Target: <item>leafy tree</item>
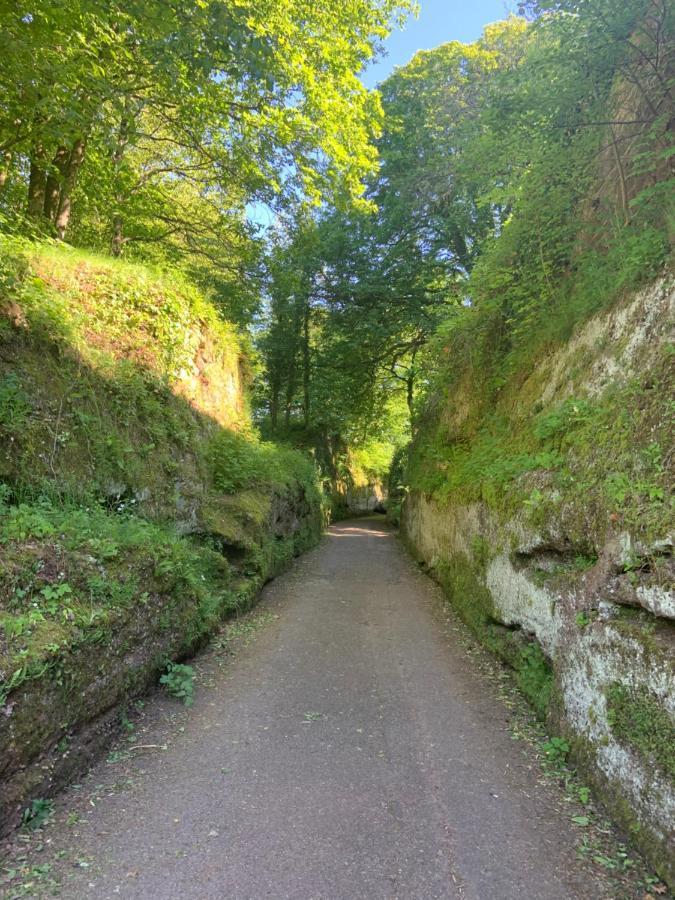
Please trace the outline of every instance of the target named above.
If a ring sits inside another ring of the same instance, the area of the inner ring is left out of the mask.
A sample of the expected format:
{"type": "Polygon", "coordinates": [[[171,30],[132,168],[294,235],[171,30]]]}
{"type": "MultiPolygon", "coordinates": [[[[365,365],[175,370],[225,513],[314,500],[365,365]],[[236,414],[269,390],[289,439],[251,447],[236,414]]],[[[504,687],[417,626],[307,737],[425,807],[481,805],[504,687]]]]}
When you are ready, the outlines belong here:
{"type": "Polygon", "coordinates": [[[303,372],[303,421],[306,428],[313,423],[344,441],[362,441],[376,423],[392,393],[403,399],[408,410],[408,432],[414,415],[416,387],[425,376],[420,367],[421,352],[442,317],[463,298],[466,281],[486,236],[494,231],[500,215],[491,205],[479,205],[481,186],[460,158],[476,127],[481,104],[495,71],[515,65],[523,53],[526,31],[523,21],[512,19],[488,29],[484,38],[472,46],[452,43],[418,55],[383,84],[384,130],[377,144],[381,162],[377,174],[368,181],[366,195],[370,208],[325,209],[301,226],[294,226],[275,249],[270,328],[263,344],[269,375],[269,411],[273,430],[279,426],[279,398],[284,395],[284,429],[290,426],[299,385],[298,372],[303,372]]]}
{"type": "Polygon", "coordinates": [[[488,400],[504,381],[508,367],[616,294],[617,289],[655,273],[668,251],[667,227],[672,221],[672,167],[673,71],[672,11],[663,0],[533,0],[524,5],[527,18],[512,17],[487,28],[482,38],[470,46],[452,42],[418,54],[381,86],[384,126],[378,141],[379,170],[366,181],[368,208],[345,205],[325,209],[282,232],[275,244],[269,327],[262,345],[274,399],[263,392],[262,409],[272,410],[283,397],[284,419],[274,412],[271,426],[284,433],[294,425],[339,450],[360,447],[386,433],[398,444],[440,400],[445,368],[469,362],[488,400]],[[394,434],[390,429],[391,397],[408,407],[409,423],[394,434]]]}
{"type": "Polygon", "coordinates": [[[250,237],[244,225],[245,204],[258,197],[273,202],[317,201],[338,192],[358,202],[364,176],[376,166],[372,138],[378,131],[381,112],[378,97],[364,88],[357,75],[392,27],[413,8],[412,0],[361,0],[340,6],[326,0],[309,4],[295,0],[205,0],[167,4],[159,0],[134,0],[125,4],[80,0],[66,6],[51,0],[3,1],[0,41],[0,191],[0,211],[6,227],[42,231],[62,239],[69,235],[92,246],[108,247],[115,256],[128,251],[156,258],[158,248],[166,248],[169,259],[195,255],[206,280],[223,276],[222,269],[249,275],[250,237]]]}

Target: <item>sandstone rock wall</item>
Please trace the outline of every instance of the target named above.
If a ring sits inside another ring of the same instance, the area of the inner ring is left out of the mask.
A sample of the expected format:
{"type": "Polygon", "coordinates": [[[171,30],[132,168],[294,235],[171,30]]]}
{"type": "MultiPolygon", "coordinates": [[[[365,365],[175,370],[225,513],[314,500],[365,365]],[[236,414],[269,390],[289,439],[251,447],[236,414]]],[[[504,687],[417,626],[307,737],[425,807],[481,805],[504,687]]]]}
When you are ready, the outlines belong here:
{"type": "MultiPolygon", "coordinates": [[[[544,710],[553,731],[568,738],[575,758],[613,812],[665,877],[675,878],[675,772],[673,768],[675,729],[675,603],[673,588],[672,535],[617,516],[587,515],[581,496],[558,485],[547,471],[522,474],[497,500],[464,502],[450,494],[446,499],[413,489],[404,506],[401,531],[415,556],[444,586],[451,601],[484,641],[517,669],[527,684],[532,681],[530,646],[540,652],[549,676],[544,710]]],[[[662,280],[628,302],[588,322],[561,350],[545,359],[521,385],[512,408],[513,421],[527,418],[532,408],[550,408],[572,396],[601,398],[606,390],[635,379],[648,386],[652,360],[672,341],[673,283],[662,280]]],[[[442,413],[455,429],[469,410],[460,397],[442,413]]],[[[607,472],[612,472],[612,446],[607,449],[607,472]]],[[[669,399],[663,396],[663,415],[668,415],[669,399]]]]}

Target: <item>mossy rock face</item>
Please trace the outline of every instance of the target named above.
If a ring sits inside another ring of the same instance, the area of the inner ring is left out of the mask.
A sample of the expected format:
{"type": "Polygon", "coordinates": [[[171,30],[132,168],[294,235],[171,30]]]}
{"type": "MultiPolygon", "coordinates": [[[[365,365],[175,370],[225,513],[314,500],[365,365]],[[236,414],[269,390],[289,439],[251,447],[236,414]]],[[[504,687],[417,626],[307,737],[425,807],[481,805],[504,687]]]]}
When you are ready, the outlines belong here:
{"type": "Polygon", "coordinates": [[[666,277],[577,329],[568,343],[542,348],[538,358],[521,361],[521,367],[500,373],[498,390],[489,390],[474,366],[450,368],[420,424],[412,447],[408,476],[412,492],[454,509],[481,501],[489,507],[494,520],[505,526],[517,515],[540,533],[564,531],[582,552],[601,547],[608,538],[625,530],[647,547],[665,538],[672,526],[672,412],[668,404],[673,390],[672,320],[675,301],[672,278],[666,277]]]}
{"type": "Polygon", "coordinates": [[[551,727],[568,742],[570,749],[570,757],[583,779],[593,790],[636,847],[650,863],[657,875],[669,885],[675,884],[675,855],[672,851],[672,838],[653,828],[653,823],[642,821],[620,782],[607,776],[597,765],[597,746],[587,738],[570,728],[568,720],[563,716],[552,716],[551,727]]]}
{"type": "Polygon", "coordinates": [[[482,644],[498,656],[516,671],[518,684],[539,718],[546,719],[553,682],[553,673],[551,663],[536,639],[519,628],[508,627],[501,622],[500,613],[485,582],[484,574],[487,558],[480,542],[476,540],[474,544],[478,555],[473,561],[463,554],[458,554],[449,560],[436,560],[431,571],[434,578],[441,585],[451,604],[482,644]]]}
{"type": "Polygon", "coordinates": [[[655,765],[669,778],[675,782],[675,715],[669,714],[656,696],[644,687],[633,688],[615,681],[607,689],[607,712],[610,728],[620,742],[626,743],[644,756],[648,764],[655,765]]]}
{"type": "Polygon", "coordinates": [[[449,597],[453,606],[464,620],[478,636],[485,635],[490,623],[498,621],[498,613],[489,591],[479,576],[479,568],[464,554],[458,553],[449,559],[442,558],[434,561],[432,570],[434,576],[449,597]]]}
{"type": "Polygon", "coordinates": [[[672,859],[668,840],[675,822],[675,783],[673,768],[675,690],[675,629],[669,620],[656,617],[641,606],[635,592],[650,573],[639,574],[630,599],[626,589],[620,594],[621,604],[614,603],[617,576],[616,547],[601,548],[596,556],[584,556],[586,544],[577,547],[565,532],[538,536],[515,519],[511,535],[484,509],[443,507],[413,493],[408,499],[404,517],[404,537],[414,556],[442,586],[448,600],[482,643],[514,669],[517,683],[539,717],[548,721],[553,733],[565,736],[573,750],[573,756],[617,820],[635,835],[637,844],[664,878],[673,879],[675,873],[664,860],[672,859]]]}
{"type": "Polygon", "coordinates": [[[538,715],[569,742],[576,760],[618,821],[631,831],[641,849],[663,877],[675,883],[670,837],[675,830],[675,783],[672,754],[675,707],[675,642],[670,484],[673,455],[668,401],[673,385],[672,354],[665,340],[668,317],[656,314],[673,304],[666,292],[649,293],[590,327],[588,335],[624,331],[637,321],[645,299],[655,298],[655,309],[643,310],[649,329],[595,346],[582,335],[567,355],[564,349],[528,378],[517,372],[491,405],[462,396],[461,416],[437,410],[419,428],[412,466],[412,488],[402,508],[402,532],[413,553],[440,581],[451,603],[483,643],[516,670],[516,680],[538,715]],[[641,333],[652,339],[648,355],[638,346],[641,333]],[[622,369],[614,356],[623,353],[631,357],[622,369]],[[453,422],[451,440],[445,423],[453,422]]]}
{"type": "Polygon", "coordinates": [[[320,490],[312,462],[301,454],[257,440],[248,414],[246,342],[193,287],[142,268],[88,256],[67,248],[21,242],[0,235],[3,269],[13,275],[0,283],[0,832],[15,825],[30,798],[49,796],[86,766],[108,739],[119,707],[154,684],[165,663],[193,653],[227,614],[251,604],[263,583],[319,539],[323,522],[320,490]]]}
{"type": "Polygon", "coordinates": [[[192,655],[227,615],[248,607],[265,581],[282,571],[293,558],[317,542],[321,532],[321,512],[301,486],[266,501],[267,520],[241,529],[241,555],[232,563],[216,539],[181,537],[171,528],[124,518],[108,513],[40,506],[38,510],[9,511],[0,541],[0,554],[5,559],[0,578],[0,831],[6,831],[19,823],[23,808],[32,796],[49,796],[88,765],[112,734],[116,710],[156,683],[167,662],[192,655]]]}

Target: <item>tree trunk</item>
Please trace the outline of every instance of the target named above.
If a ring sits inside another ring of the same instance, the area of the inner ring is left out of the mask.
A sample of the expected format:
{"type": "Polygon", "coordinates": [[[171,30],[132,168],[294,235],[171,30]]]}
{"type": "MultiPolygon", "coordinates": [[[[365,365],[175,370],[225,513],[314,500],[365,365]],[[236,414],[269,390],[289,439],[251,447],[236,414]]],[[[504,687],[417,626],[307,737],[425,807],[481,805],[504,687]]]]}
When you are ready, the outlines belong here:
{"type": "Polygon", "coordinates": [[[34,147],[31,154],[29,180],[28,189],[27,212],[28,216],[34,219],[42,218],[45,200],[46,180],[45,153],[43,148],[39,145],[34,147]]]}
{"type": "Polygon", "coordinates": [[[278,426],[279,404],[281,387],[279,378],[270,371],[270,420],[272,431],[276,433],[278,426]]]}
{"type": "Polygon", "coordinates": [[[303,317],[303,343],[302,347],[303,363],[303,415],[305,428],[309,427],[310,415],[310,307],[309,302],[307,299],[303,317]]]}
{"type": "Polygon", "coordinates": [[[292,391],[289,385],[286,394],[285,411],[284,420],[284,424],[287,432],[290,427],[290,421],[292,405],[292,391]]]}
{"type": "Polygon", "coordinates": [[[406,398],[410,421],[412,428],[414,409],[414,373],[411,371],[407,378],[406,389],[406,398]]]}
{"type": "Polygon", "coordinates": [[[0,166],[0,190],[2,190],[6,183],[9,173],[11,162],[12,157],[11,153],[8,151],[3,154],[3,160],[0,166]]]}
{"type": "Polygon", "coordinates": [[[412,434],[414,428],[414,395],[416,371],[415,370],[415,360],[417,351],[413,349],[412,353],[406,381],[406,400],[409,413],[410,426],[412,434]]]}
{"type": "Polygon", "coordinates": [[[624,226],[627,226],[630,222],[628,202],[628,192],[625,172],[614,129],[610,124],[610,131],[613,153],[617,169],[619,181],[621,210],[624,218],[624,226]]]}
{"type": "Polygon", "coordinates": [[[287,337],[289,345],[288,349],[285,400],[285,414],[284,419],[286,431],[290,427],[291,413],[296,392],[298,377],[298,346],[300,326],[300,322],[297,308],[297,304],[293,313],[292,326],[292,334],[287,337]]]}
{"type": "Polygon", "coordinates": [[[278,391],[272,394],[270,405],[270,419],[272,432],[277,433],[278,423],[279,401],[278,391]]]}
{"type": "Polygon", "coordinates": [[[123,223],[122,216],[117,212],[113,217],[112,224],[111,253],[113,257],[121,257],[124,242],[123,229],[123,223]]]}
{"type": "Polygon", "coordinates": [[[66,146],[60,146],[57,151],[53,159],[47,175],[43,212],[45,217],[52,222],[55,220],[60,198],[61,184],[69,158],[69,154],[66,146]]]}
{"type": "Polygon", "coordinates": [[[57,235],[60,240],[64,240],[70,218],[71,210],[72,194],[76,184],[78,173],[84,159],[85,151],[85,141],[79,137],[74,144],[67,163],[61,188],[58,210],[55,221],[57,235]]]}
{"type": "Polygon", "coordinates": [[[116,207],[112,220],[111,254],[115,257],[121,256],[124,244],[122,209],[124,197],[119,184],[119,176],[121,166],[129,139],[131,123],[131,104],[128,96],[126,97],[124,108],[119,125],[115,147],[112,154],[113,172],[113,182],[115,193],[115,203],[116,207]]]}
{"type": "Polygon", "coordinates": [[[296,367],[294,359],[289,367],[285,396],[285,412],[284,419],[285,429],[288,430],[290,426],[291,413],[296,387],[296,367]]]}

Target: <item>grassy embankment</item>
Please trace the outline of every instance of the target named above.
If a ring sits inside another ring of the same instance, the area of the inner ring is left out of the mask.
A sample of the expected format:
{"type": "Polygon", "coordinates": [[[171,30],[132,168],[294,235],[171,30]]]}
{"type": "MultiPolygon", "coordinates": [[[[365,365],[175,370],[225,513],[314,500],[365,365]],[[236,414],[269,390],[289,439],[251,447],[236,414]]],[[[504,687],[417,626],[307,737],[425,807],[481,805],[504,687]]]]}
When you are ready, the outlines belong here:
{"type": "Polygon", "coordinates": [[[79,724],[146,686],[168,662],[193,651],[222,617],[248,604],[263,581],[317,539],[321,525],[320,499],[313,464],[300,454],[261,443],[252,432],[247,407],[247,351],[240,336],[201,295],[178,278],[57,246],[0,239],[0,704],[15,711],[4,728],[9,771],[59,740],[65,746],[79,724]],[[51,713],[38,703],[32,714],[26,705],[42,691],[56,707],[51,713]],[[103,687],[94,699],[92,682],[103,687]]]}
{"type": "MultiPolygon", "coordinates": [[[[593,369],[602,358],[620,359],[626,346],[611,346],[611,339],[575,342],[586,322],[602,313],[620,315],[637,291],[665,276],[660,296],[673,289],[668,277],[668,241],[665,227],[627,226],[610,235],[604,247],[579,246],[573,267],[543,296],[540,284],[530,274],[537,260],[517,265],[520,244],[530,225],[516,218],[484,256],[472,280],[474,305],[457,311],[437,336],[429,355],[435,367],[429,400],[411,451],[407,474],[410,490],[433,499],[442,508],[484,503],[494,521],[505,525],[516,518],[560,552],[557,566],[539,573],[543,584],[570,585],[596,563],[602,546],[612,537],[628,531],[637,547],[648,548],[666,536],[673,518],[673,344],[664,339],[665,322],[647,324],[643,309],[628,342],[642,326],[653,329],[639,344],[629,371],[593,369]],[[553,360],[564,360],[561,372],[553,372],[553,360]]],[[[462,554],[438,562],[436,574],[462,615],[484,642],[518,669],[520,685],[542,717],[548,709],[553,681],[550,664],[535,641],[527,645],[496,623],[500,620],[484,582],[487,565],[505,547],[476,538],[470,558],[462,554]]],[[[658,553],[646,564],[643,552],[626,561],[626,571],[650,569],[652,580],[668,560],[658,553]]],[[[626,619],[641,618],[642,612],[625,610],[626,619]]]]}

